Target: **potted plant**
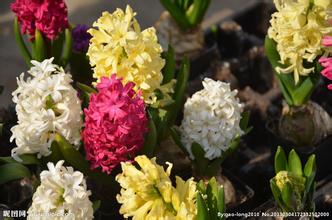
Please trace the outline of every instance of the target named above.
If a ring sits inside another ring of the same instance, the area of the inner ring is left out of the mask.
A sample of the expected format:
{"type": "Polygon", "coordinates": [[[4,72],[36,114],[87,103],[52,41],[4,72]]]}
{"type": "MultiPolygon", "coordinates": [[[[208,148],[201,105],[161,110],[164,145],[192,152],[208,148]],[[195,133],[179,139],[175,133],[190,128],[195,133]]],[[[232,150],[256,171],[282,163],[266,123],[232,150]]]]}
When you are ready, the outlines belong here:
{"type": "Polygon", "coordinates": [[[218,183],[224,185],[225,189],[225,200],[226,204],[232,204],[236,203],[236,190],[228,178],[221,174],[221,165],[226,158],[236,150],[239,145],[240,137],[248,132],[247,124],[249,115],[246,113],[242,113],[242,105],[236,96],[237,92],[231,90],[229,84],[207,78],[203,82],[204,89],[196,93],[185,102],[183,119],[179,129],[174,127],[171,134],[175,142],[190,159],[194,176],[199,180],[206,181],[212,177],[216,177],[218,183]]]}

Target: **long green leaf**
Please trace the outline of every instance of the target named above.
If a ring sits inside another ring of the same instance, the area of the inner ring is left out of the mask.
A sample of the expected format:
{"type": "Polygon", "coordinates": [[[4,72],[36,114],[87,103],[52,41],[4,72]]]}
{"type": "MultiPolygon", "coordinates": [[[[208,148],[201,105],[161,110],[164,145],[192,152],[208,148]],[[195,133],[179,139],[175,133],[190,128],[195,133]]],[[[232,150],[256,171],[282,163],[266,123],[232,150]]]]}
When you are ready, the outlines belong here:
{"type": "Polygon", "coordinates": [[[282,197],[281,192],[276,184],[274,179],[271,179],[270,182],[270,187],[274,198],[276,202],[281,209],[285,211],[286,209],[287,211],[287,209],[284,204],[282,200],[282,197]]]}
{"type": "Polygon", "coordinates": [[[201,175],[204,174],[205,171],[208,165],[209,161],[206,157],[205,159],[205,152],[201,146],[198,143],[194,142],[191,147],[191,149],[198,166],[197,168],[201,175]]]}
{"type": "Polygon", "coordinates": [[[21,164],[17,163],[9,163],[0,166],[0,184],[3,184],[7,182],[19,179],[26,177],[30,177],[31,175],[31,174],[28,168],[21,164]]]}
{"type": "Polygon", "coordinates": [[[314,154],[310,156],[307,161],[304,168],[304,176],[308,178],[313,174],[317,173],[316,172],[316,159],[314,154]]]}
{"type": "Polygon", "coordinates": [[[189,76],[190,67],[189,60],[186,56],[181,64],[180,70],[177,77],[177,80],[174,93],[173,95],[173,99],[175,102],[172,109],[169,112],[168,121],[168,125],[171,126],[174,124],[175,120],[183,105],[183,101],[186,89],[189,76]]]}
{"type": "Polygon", "coordinates": [[[157,132],[155,124],[150,114],[149,115],[149,130],[145,138],[145,141],[142,148],[142,153],[148,156],[148,157],[152,157],[154,155],[154,151],[157,145],[157,132]]]}
{"type": "Polygon", "coordinates": [[[218,190],[217,205],[218,203],[218,211],[221,213],[225,213],[226,209],[225,203],[225,199],[224,186],[220,186],[218,190]]]}
{"type": "Polygon", "coordinates": [[[162,84],[165,84],[169,82],[174,78],[175,70],[176,62],[175,64],[175,59],[174,50],[170,44],[168,47],[168,50],[165,56],[165,61],[166,63],[164,68],[163,69],[163,80],[162,84]]]}
{"type": "Polygon", "coordinates": [[[27,47],[26,46],[21,34],[20,29],[18,22],[17,17],[15,17],[14,22],[14,33],[16,41],[19,47],[20,51],[23,56],[25,62],[30,68],[31,64],[30,62],[32,58],[32,57],[27,47]]]}
{"type": "Polygon", "coordinates": [[[204,200],[199,192],[197,192],[197,197],[196,195],[197,201],[197,220],[208,220],[210,219],[207,207],[204,200]]]}
{"type": "Polygon", "coordinates": [[[302,165],[301,161],[299,157],[295,151],[296,150],[292,149],[289,154],[288,159],[288,171],[291,172],[292,172],[300,176],[302,176],[303,175],[302,170],[302,165]]]}
{"type": "Polygon", "coordinates": [[[283,203],[287,206],[287,208],[291,209],[293,202],[292,204],[293,193],[291,185],[287,182],[286,182],[281,192],[281,195],[283,203]]]}
{"type": "Polygon", "coordinates": [[[286,155],[283,149],[282,149],[279,145],[275,154],[274,162],[275,172],[276,174],[281,171],[285,170],[286,171],[288,166],[287,161],[286,155]]]}
{"type": "MultiPolygon", "coordinates": [[[[29,165],[33,165],[33,164],[37,165],[41,164],[41,161],[38,159],[37,159],[36,155],[32,154],[24,154],[19,156],[22,161],[21,164],[29,165]]],[[[18,162],[11,157],[0,157],[0,162],[7,163],[16,163],[18,162]]]]}
{"type": "Polygon", "coordinates": [[[175,129],[177,128],[171,127],[170,129],[170,133],[173,140],[180,149],[188,156],[189,156],[187,149],[185,148],[181,141],[181,136],[177,130],[175,129]]]}
{"type": "Polygon", "coordinates": [[[170,14],[179,26],[184,30],[186,30],[191,27],[191,25],[184,13],[182,12],[180,8],[179,8],[170,0],[160,0],[161,3],[170,14]]]}
{"type": "Polygon", "coordinates": [[[71,56],[72,50],[72,45],[73,41],[72,38],[72,34],[69,28],[65,29],[65,40],[63,52],[63,56],[61,62],[61,63],[64,68],[67,64],[71,56]]]}
{"type": "Polygon", "coordinates": [[[44,38],[40,31],[37,28],[35,32],[34,50],[34,59],[40,62],[47,58],[46,45],[46,41],[45,43],[44,38]]]}
{"type": "Polygon", "coordinates": [[[196,26],[197,24],[201,22],[204,16],[209,5],[211,0],[194,0],[193,3],[193,7],[191,11],[190,9],[187,13],[188,20],[192,27],[196,26]]]}
{"type": "MultiPolygon", "coordinates": [[[[280,58],[279,54],[277,51],[276,46],[276,42],[272,39],[267,36],[266,36],[264,44],[266,54],[273,68],[274,69],[279,66],[281,66],[280,62],[279,64],[280,58]]],[[[288,87],[284,84],[285,78],[286,77],[289,77],[290,74],[277,74],[276,72],[277,79],[278,79],[281,90],[285,99],[289,105],[293,105],[293,100],[291,95],[287,88],[288,87]]],[[[285,79],[288,80],[287,78],[285,79]]]]}
{"type": "Polygon", "coordinates": [[[65,34],[63,30],[59,35],[57,39],[56,39],[51,42],[52,56],[54,57],[54,61],[56,64],[60,64],[60,61],[63,49],[65,36],[64,36],[65,34]]]}

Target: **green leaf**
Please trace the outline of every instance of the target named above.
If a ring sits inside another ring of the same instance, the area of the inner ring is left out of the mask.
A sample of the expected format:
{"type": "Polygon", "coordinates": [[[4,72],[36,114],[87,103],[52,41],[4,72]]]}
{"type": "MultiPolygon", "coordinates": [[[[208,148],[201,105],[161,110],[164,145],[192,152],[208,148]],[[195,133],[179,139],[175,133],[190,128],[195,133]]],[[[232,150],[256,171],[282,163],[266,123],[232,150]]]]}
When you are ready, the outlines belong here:
{"type": "Polygon", "coordinates": [[[235,137],[230,144],[229,148],[224,152],[222,153],[221,158],[221,162],[219,163],[223,163],[225,159],[226,159],[236,151],[239,146],[240,142],[240,136],[236,137],[235,137]]]}
{"type": "Polygon", "coordinates": [[[176,6],[171,0],[160,0],[161,3],[170,14],[179,26],[181,28],[184,30],[186,30],[191,27],[191,25],[186,16],[181,10],[181,9],[176,6]]]}
{"type": "Polygon", "coordinates": [[[61,63],[64,68],[67,64],[71,56],[72,50],[72,34],[69,28],[68,28],[66,29],[65,30],[65,40],[63,52],[63,56],[61,62],[61,63]]]}
{"type": "Polygon", "coordinates": [[[197,201],[197,220],[208,220],[210,219],[207,207],[204,200],[199,192],[197,192],[197,197],[196,195],[197,201]]]}
{"type": "Polygon", "coordinates": [[[95,200],[97,201],[94,201],[92,205],[93,209],[94,213],[95,212],[99,209],[101,205],[101,201],[99,200],[95,200]]]}
{"type": "Polygon", "coordinates": [[[54,58],[54,63],[59,64],[60,66],[60,61],[64,44],[65,34],[63,30],[59,35],[57,39],[53,40],[51,43],[52,55],[54,58]]]}
{"type": "Polygon", "coordinates": [[[197,184],[197,188],[200,193],[205,194],[206,194],[206,187],[203,180],[200,180],[197,184]]]}
{"type": "Polygon", "coordinates": [[[170,130],[171,138],[172,136],[173,140],[176,144],[188,157],[189,155],[187,149],[185,148],[181,141],[181,136],[178,131],[177,131],[175,127],[171,127],[170,130]]]}
{"type": "Polygon", "coordinates": [[[82,98],[83,104],[82,102],[83,107],[87,107],[89,106],[90,98],[91,94],[93,93],[97,93],[97,91],[93,88],[89,86],[82,83],[77,82],[76,85],[80,91],[82,93],[80,93],[82,98]]]}
{"type": "Polygon", "coordinates": [[[216,176],[220,173],[217,172],[220,172],[221,165],[223,160],[223,158],[219,157],[221,158],[217,158],[211,161],[210,160],[207,168],[204,172],[205,176],[211,177],[216,176]]]}
{"type": "Polygon", "coordinates": [[[189,60],[186,56],[181,64],[180,70],[177,77],[177,80],[174,93],[173,95],[173,99],[175,102],[172,109],[169,111],[168,122],[169,127],[173,125],[175,121],[177,116],[181,109],[183,105],[183,101],[187,85],[189,75],[189,71],[190,67],[189,60]]]}
{"type": "Polygon", "coordinates": [[[57,142],[55,141],[53,141],[51,145],[51,149],[50,149],[52,153],[48,156],[41,159],[43,160],[46,165],[47,162],[51,162],[55,163],[59,161],[60,160],[64,159],[62,154],[59,148],[59,146],[57,142]]]}
{"type": "Polygon", "coordinates": [[[194,0],[193,3],[191,10],[188,10],[187,13],[188,20],[191,25],[191,27],[193,27],[200,23],[202,20],[204,16],[211,1],[212,0],[194,0]]]}
{"type": "Polygon", "coordinates": [[[151,114],[149,114],[149,130],[145,138],[145,140],[144,144],[142,148],[142,154],[144,154],[151,158],[154,154],[154,151],[157,145],[157,132],[155,124],[152,118],[151,114]]]}
{"type": "MultiPolygon", "coordinates": [[[[22,161],[23,162],[19,162],[20,164],[29,165],[40,165],[41,163],[42,162],[38,159],[37,158],[35,154],[22,154],[24,155],[20,155],[19,157],[22,161]]],[[[0,157],[0,162],[6,163],[19,163],[15,160],[11,157],[0,157]]]]}
{"type": "Polygon", "coordinates": [[[0,166],[0,184],[3,184],[7,182],[19,179],[26,177],[31,177],[31,175],[29,169],[23,165],[18,163],[9,163],[0,166]]]}
{"type": "Polygon", "coordinates": [[[287,181],[284,186],[281,193],[282,199],[284,204],[289,208],[291,208],[293,203],[293,192],[290,184],[287,181]]]}
{"type": "Polygon", "coordinates": [[[302,166],[301,161],[299,157],[295,151],[296,150],[292,149],[289,154],[288,159],[288,171],[291,172],[292,172],[300,176],[302,176],[303,175],[302,170],[302,166]]]}
{"type": "Polygon", "coordinates": [[[168,47],[168,50],[165,56],[165,61],[166,63],[163,69],[163,80],[162,84],[165,84],[169,82],[174,78],[175,70],[176,65],[174,56],[174,50],[170,44],[168,47]]]}
{"type": "Polygon", "coordinates": [[[280,191],[277,185],[276,184],[274,179],[272,178],[270,181],[270,187],[274,198],[280,208],[284,211],[288,210],[285,206],[282,200],[282,196],[280,191]]]}
{"type": "Polygon", "coordinates": [[[250,117],[250,111],[246,111],[241,114],[240,126],[241,130],[245,132],[246,135],[252,128],[253,127],[248,128],[249,121],[250,117]]]}
{"type": "Polygon", "coordinates": [[[20,51],[23,56],[25,62],[30,68],[31,64],[30,62],[32,58],[32,57],[22,37],[20,29],[18,22],[17,17],[15,17],[14,22],[14,31],[15,39],[19,47],[20,51]]]}
{"type": "Polygon", "coordinates": [[[40,31],[37,28],[35,32],[34,50],[34,59],[40,62],[47,58],[46,45],[44,38],[40,31]]]}
{"type": "Polygon", "coordinates": [[[218,193],[218,184],[215,178],[213,176],[209,181],[206,190],[207,200],[206,198],[208,209],[209,215],[211,219],[217,219],[218,217],[218,205],[217,201],[218,193]]]}
{"type": "Polygon", "coordinates": [[[314,174],[316,173],[316,161],[315,156],[314,154],[310,156],[307,161],[304,168],[304,176],[308,178],[314,174]]]}
{"type": "Polygon", "coordinates": [[[194,142],[195,143],[192,143],[191,149],[194,156],[195,160],[197,163],[198,167],[196,167],[197,171],[202,175],[206,173],[203,172],[205,172],[208,165],[209,161],[206,157],[205,159],[205,152],[202,148],[198,143],[194,142]]]}
{"type": "Polygon", "coordinates": [[[222,186],[220,186],[218,190],[217,203],[218,211],[221,213],[225,213],[226,209],[225,204],[225,198],[224,187],[222,186]]]}
{"type": "Polygon", "coordinates": [[[304,176],[306,177],[305,188],[305,194],[309,192],[312,187],[312,186],[314,183],[314,181],[316,173],[316,166],[315,155],[311,155],[307,161],[304,168],[304,176]]]}
{"type": "Polygon", "coordinates": [[[286,171],[287,169],[287,161],[285,153],[283,149],[279,146],[278,147],[275,155],[274,162],[275,172],[276,174],[281,171],[284,170],[286,171]]]}

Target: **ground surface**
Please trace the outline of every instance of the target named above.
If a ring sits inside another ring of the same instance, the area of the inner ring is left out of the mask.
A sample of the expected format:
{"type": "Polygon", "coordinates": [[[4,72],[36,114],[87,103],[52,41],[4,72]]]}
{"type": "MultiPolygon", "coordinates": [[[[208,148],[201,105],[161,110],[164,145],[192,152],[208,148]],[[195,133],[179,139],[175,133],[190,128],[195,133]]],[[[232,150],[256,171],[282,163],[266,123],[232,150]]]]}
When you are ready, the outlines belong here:
{"type": "MultiPolygon", "coordinates": [[[[142,27],[152,26],[159,16],[163,9],[158,0],[67,0],[66,2],[69,8],[70,22],[74,24],[84,24],[91,25],[101,14],[104,10],[112,11],[118,7],[124,8],[129,3],[137,13],[137,18],[142,27]]],[[[16,87],[16,82],[15,78],[22,72],[28,70],[20,54],[15,42],[12,29],[13,15],[9,8],[10,4],[14,0],[1,0],[0,7],[0,85],[5,85],[4,93],[0,97],[0,107],[8,105],[11,101],[11,93],[16,87]]],[[[238,11],[259,0],[213,0],[206,17],[211,19],[222,10],[231,11],[238,11]]]]}

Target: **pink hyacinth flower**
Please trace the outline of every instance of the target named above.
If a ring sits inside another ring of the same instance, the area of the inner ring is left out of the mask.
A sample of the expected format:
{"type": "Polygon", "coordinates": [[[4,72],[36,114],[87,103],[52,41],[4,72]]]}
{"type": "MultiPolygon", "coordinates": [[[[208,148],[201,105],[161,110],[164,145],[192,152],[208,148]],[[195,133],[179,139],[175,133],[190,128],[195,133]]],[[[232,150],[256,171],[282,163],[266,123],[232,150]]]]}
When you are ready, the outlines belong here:
{"type": "Polygon", "coordinates": [[[322,45],[324,45],[326,47],[331,47],[332,45],[332,36],[324,36],[322,40],[322,45]]]}
{"type": "MultiPolygon", "coordinates": [[[[319,60],[319,62],[324,68],[321,72],[322,75],[330,80],[332,80],[332,58],[325,57],[321,57],[319,60]]],[[[329,90],[332,90],[332,84],[329,84],[328,87],[329,90]]]]}
{"type": "Polygon", "coordinates": [[[58,35],[61,31],[68,27],[68,16],[67,7],[63,0],[17,0],[11,4],[11,9],[16,15],[21,26],[21,34],[30,34],[30,41],[34,40],[35,30],[38,29],[44,36],[50,40],[54,40],[58,35]]]}
{"type": "Polygon", "coordinates": [[[140,92],[136,93],[134,89],[134,83],[128,83],[123,86],[121,79],[117,79],[115,73],[109,78],[105,77],[101,78],[101,82],[97,86],[98,92],[91,95],[90,100],[89,107],[84,109],[85,117],[85,127],[82,134],[85,147],[87,160],[90,161],[92,169],[101,168],[103,172],[109,173],[123,161],[131,161],[136,155],[141,148],[144,142],[144,136],[148,129],[147,124],[148,120],[145,111],[145,105],[140,92]]]}

